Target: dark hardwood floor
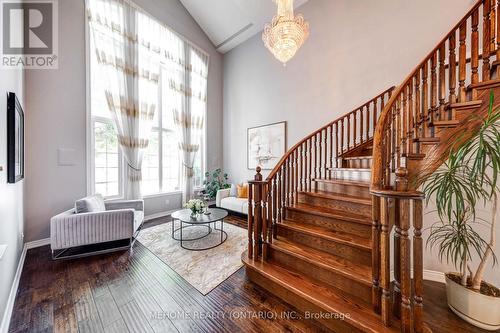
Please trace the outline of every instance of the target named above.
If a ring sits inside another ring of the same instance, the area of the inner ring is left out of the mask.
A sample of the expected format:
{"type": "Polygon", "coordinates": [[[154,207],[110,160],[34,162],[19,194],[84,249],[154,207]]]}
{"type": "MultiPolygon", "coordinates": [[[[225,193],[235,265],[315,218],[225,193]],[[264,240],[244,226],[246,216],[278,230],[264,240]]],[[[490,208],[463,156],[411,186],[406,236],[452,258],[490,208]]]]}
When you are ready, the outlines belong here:
{"type": "MultiPolygon", "coordinates": [[[[320,328],[311,320],[303,318],[288,305],[248,281],[243,268],[238,271],[207,295],[203,296],[181,277],[137,241],[132,251],[122,252],[72,260],[55,262],[51,260],[49,246],[28,250],[11,321],[9,332],[221,332],[321,332],[320,328]]],[[[427,320],[434,332],[483,332],[461,321],[447,309],[443,284],[426,281],[426,306],[427,320]]],[[[244,226],[244,219],[228,218],[227,222],[244,226]]],[[[163,222],[155,221],[145,227],[163,222]]]]}

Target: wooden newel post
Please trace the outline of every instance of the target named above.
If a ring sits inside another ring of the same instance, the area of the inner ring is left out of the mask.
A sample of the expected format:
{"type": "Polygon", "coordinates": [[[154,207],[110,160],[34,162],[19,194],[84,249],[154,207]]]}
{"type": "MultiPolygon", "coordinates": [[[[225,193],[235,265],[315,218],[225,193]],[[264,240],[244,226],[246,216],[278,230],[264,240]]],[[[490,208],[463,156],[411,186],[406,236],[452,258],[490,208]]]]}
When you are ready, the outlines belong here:
{"type": "Polygon", "coordinates": [[[261,168],[257,166],[255,175],[253,181],[249,181],[249,212],[248,219],[249,257],[251,256],[255,259],[263,254],[262,247],[264,240],[263,234],[267,227],[267,205],[263,204],[263,200],[267,200],[265,196],[267,196],[266,189],[264,189],[265,183],[262,181],[261,168]]]}
{"type": "MultiPolygon", "coordinates": [[[[396,228],[396,233],[399,234],[399,244],[394,246],[399,246],[399,250],[398,257],[395,256],[395,269],[399,270],[400,286],[400,299],[401,332],[411,332],[411,315],[412,317],[411,308],[411,245],[409,236],[410,222],[410,199],[398,199],[399,205],[398,220],[399,218],[399,230],[396,228]],[[398,260],[399,265],[396,264],[398,260]]],[[[396,172],[396,187],[397,191],[406,192],[408,191],[408,170],[405,168],[398,168],[396,172]]]]}

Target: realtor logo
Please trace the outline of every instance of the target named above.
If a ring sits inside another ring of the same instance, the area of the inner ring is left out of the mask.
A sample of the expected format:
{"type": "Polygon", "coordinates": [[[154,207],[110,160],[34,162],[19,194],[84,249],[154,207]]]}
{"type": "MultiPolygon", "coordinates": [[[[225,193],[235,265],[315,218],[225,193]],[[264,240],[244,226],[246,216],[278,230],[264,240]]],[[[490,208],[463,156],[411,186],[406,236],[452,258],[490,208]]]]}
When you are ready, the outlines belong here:
{"type": "Polygon", "coordinates": [[[58,59],[57,55],[58,45],[57,12],[58,4],[57,0],[0,0],[1,6],[1,15],[2,21],[1,28],[2,50],[0,68],[16,68],[57,69],[58,63],[58,59]]]}

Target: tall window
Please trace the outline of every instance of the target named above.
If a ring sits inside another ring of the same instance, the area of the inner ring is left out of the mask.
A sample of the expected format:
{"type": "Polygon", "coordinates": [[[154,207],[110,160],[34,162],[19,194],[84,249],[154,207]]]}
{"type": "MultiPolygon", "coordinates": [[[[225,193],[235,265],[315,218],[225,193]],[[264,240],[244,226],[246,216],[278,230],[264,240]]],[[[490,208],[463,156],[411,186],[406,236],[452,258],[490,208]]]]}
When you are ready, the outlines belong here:
{"type": "MultiPolygon", "coordinates": [[[[196,54],[189,43],[170,31],[165,30],[161,38],[164,56],[161,65],[161,72],[159,84],[159,98],[151,132],[149,138],[149,144],[143,155],[141,192],[144,196],[175,192],[181,190],[182,162],[179,147],[179,139],[178,130],[174,122],[174,112],[177,108],[172,105],[172,99],[177,100],[178,89],[171,84],[170,75],[181,65],[183,70],[189,66],[177,60],[183,58],[187,51],[193,59],[196,54]]],[[[92,193],[99,193],[106,197],[123,197],[125,162],[120,149],[114,124],[105,96],[105,79],[98,63],[96,53],[91,51],[89,67],[91,116],[89,126],[90,142],[90,189],[92,193]]],[[[195,187],[201,187],[204,172],[205,158],[205,135],[202,134],[199,144],[200,148],[195,156],[194,171],[194,177],[195,187]]],[[[204,75],[199,75],[198,70],[188,70],[189,78],[186,77],[187,89],[183,88],[182,93],[198,91],[201,87],[206,89],[206,76],[207,68],[203,68],[204,75]]],[[[202,99],[190,98],[192,112],[206,112],[206,100],[202,99]]],[[[154,31],[147,31],[139,29],[139,39],[157,33],[160,29],[154,31]]],[[[89,33],[90,50],[94,50],[93,36],[89,33]]],[[[201,64],[194,64],[188,68],[194,68],[201,64]]]]}

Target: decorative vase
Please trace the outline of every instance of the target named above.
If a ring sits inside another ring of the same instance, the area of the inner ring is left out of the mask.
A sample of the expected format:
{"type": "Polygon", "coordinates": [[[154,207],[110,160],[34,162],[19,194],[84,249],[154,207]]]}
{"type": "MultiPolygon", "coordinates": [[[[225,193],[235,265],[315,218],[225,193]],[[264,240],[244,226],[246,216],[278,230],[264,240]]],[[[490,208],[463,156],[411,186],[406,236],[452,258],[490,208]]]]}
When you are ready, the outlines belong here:
{"type": "Polygon", "coordinates": [[[199,215],[200,214],[196,211],[191,211],[191,213],[190,217],[193,219],[197,219],[199,215]]]}
{"type": "Polygon", "coordinates": [[[486,330],[496,330],[500,328],[500,298],[496,297],[488,296],[464,287],[448,277],[448,275],[456,273],[446,273],[446,287],[448,304],[451,310],[460,317],[473,325],[486,330]]]}

